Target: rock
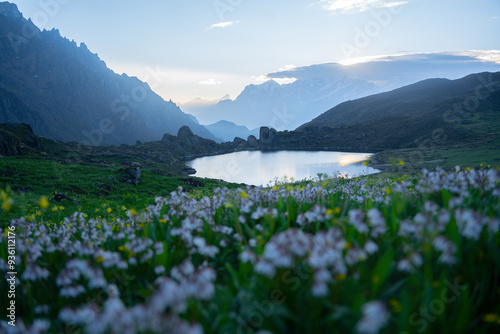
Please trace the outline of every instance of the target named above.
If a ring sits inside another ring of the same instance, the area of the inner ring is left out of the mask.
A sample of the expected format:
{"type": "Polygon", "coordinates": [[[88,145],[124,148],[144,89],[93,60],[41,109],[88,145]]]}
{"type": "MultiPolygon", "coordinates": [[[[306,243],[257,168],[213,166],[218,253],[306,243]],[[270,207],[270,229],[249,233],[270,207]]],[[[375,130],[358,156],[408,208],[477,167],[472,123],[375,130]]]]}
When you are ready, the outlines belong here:
{"type": "Polygon", "coordinates": [[[101,189],[101,194],[105,196],[107,196],[111,194],[111,185],[107,184],[101,184],[99,188],[101,189]]]}
{"type": "Polygon", "coordinates": [[[24,187],[16,189],[17,192],[23,193],[27,193],[32,191],[33,190],[29,187],[24,187]]]}
{"type": "Polygon", "coordinates": [[[278,133],[275,129],[266,127],[261,127],[260,129],[259,140],[261,144],[270,144],[274,143],[278,135],[278,133]]]}
{"type": "Polygon", "coordinates": [[[138,186],[140,181],[141,175],[141,164],[137,162],[132,162],[129,167],[126,167],[119,170],[121,172],[125,174],[125,175],[120,178],[120,181],[127,184],[132,184],[138,186]]]}
{"type": "Polygon", "coordinates": [[[176,142],[177,140],[178,139],[174,136],[169,134],[164,134],[164,135],[161,141],[161,144],[166,145],[170,145],[176,142]]]}
{"type": "Polygon", "coordinates": [[[0,129],[0,154],[4,156],[17,156],[22,154],[21,145],[21,141],[15,136],[7,132],[1,131],[0,129]]]}
{"type": "Polygon", "coordinates": [[[252,135],[248,136],[247,140],[248,144],[252,147],[256,147],[258,146],[258,142],[256,137],[252,135]]]}
{"type": "Polygon", "coordinates": [[[180,181],[180,182],[185,184],[196,188],[199,187],[204,187],[205,185],[204,183],[194,178],[183,178],[178,180],[180,181]]]}
{"type": "Polygon", "coordinates": [[[79,205],[78,202],[77,202],[67,195],[67,194],[60,192],[56,194],[51,200],[56,202],[69,201],[74,203],[78,205],[79,205]]]}
{"type": "Polygon", "coordinates": [[[267,127],[261,127],[259,133],[259,139],[261,142],[267,139],[269,135],[269,128],[267,127]]]}
{"type": "Polygon", "coordinates": [[[233,144],[234,148],[238,148],[240,149],[244,148],[248,146],[248,143],[243,139],[239,137],[235,137],[233,141],[233,144]]]}
{"type": "Polygon", "coordinates": [[[196,174],[197,171],[193,168],[186,168],[182,170],[181,175],[189,175],[196,174]]]}
{"type": "Polygon", "coordinates": [[[177,135],[178,139],[180,139],[184,141],[189,145],[192,146],[194,146],[198,144],[198,140],[191,130],[188,126],[184,126],[180,128],[177,135]]]}

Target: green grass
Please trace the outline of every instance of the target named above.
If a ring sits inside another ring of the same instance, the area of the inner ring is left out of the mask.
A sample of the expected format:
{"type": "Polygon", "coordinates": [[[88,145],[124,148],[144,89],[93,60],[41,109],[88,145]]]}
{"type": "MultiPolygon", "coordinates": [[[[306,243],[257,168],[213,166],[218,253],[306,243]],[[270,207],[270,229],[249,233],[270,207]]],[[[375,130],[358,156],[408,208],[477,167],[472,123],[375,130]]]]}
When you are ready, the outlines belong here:
{"type": "Polygon", "coordinates": [[[55,194],[61,192],[66,194],[78,204],[70,201],[56,202],[52,200],[50,204],[54,211],[45,212],[46,218],[58,219],[69,212],[79,211],[87,213],[90,217],[113,217],[124,208],[144,209],[148,205],[153,204],[156,197],[161,196],[166,196],[181,186],[187,191],[200,196],[206,193],[210,193],[214,188],[222,186],[233,188],[239,185],[210,179],[199,179],[205,186],[197,188],[187,185],[179,180],[187,177],[170,175],[162,170],[163,176],[153,172],[154,168],[143,168],[141,180],[138,186],[122,183],[119,179],[124,175],[118,170],[123,166],[105,167],[93,165],[76,165],[61,163],[54,160],[25,157],[21,158],[0,158],[0,189],[4,189],[13,200],[12,209],[7,212],[0,210],[0,228],[14,217],[27,216],[40,213],[38,203],[41,198],[46,196],[50,201],[55,194]],[[26,193],[17,191],[27,187],[31,189],[26,193]],[[112,215],[107,212],[108,208],[112,208],[112,215]]]}

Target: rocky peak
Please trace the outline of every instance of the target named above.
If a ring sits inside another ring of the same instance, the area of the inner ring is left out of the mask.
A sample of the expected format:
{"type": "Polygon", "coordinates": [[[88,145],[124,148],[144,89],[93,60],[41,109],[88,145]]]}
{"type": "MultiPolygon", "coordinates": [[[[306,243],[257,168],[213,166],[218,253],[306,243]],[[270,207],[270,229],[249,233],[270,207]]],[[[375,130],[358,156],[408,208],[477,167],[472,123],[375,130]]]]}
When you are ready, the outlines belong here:
{"type": "Polygon", "coordinates": [[[15,4],[8,2],[0,2],[0,15],[16,19],[22,18],[22,15],[19,10],[16,4],[15,4]]]}

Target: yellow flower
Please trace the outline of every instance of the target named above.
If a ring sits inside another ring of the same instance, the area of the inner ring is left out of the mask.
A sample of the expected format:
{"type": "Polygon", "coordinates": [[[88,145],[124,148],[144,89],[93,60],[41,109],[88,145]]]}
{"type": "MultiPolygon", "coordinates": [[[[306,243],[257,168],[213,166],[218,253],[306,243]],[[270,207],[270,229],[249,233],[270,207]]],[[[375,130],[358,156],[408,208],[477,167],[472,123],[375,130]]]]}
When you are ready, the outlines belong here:
{"type": "Polygon", "coordinates": [[[9,198],[10,199],[6,199],[2,204],[2,209],[6,212],[10,211],[12,207],[13,201],[13,200],[9,198]]]}
{"type": "Polygon", "coordinates": [[[63,206],[59,206],[59,210],[63,210],[66,208],[63,206]]]}
{"type": "Polygon", "coordinates": [[[344,274],[338,274],[334,276],[335,280],[340,281],[342,281],[346,279],[346,275],[344,274]]]}
{"type": "Polygon", "coordinates": [[[335,215],[336,214],[340,214],[341,212],[341,208],[339,207],[335,207],[334,210],[335,215]]]}
{"type": "Polygon", "coordinates": [[[398,300],[394,299],[390,299],[392,300],[389,300],[389,304],[395,313],[399,313],[402,309],[401,304],[398,300]]]}
{"type": "Polygon", "coordinates": [[[159,220],[160,223],[167,223],[167,221],[166,220],[162,218],[162,219],[159,220]]]}
{"type": "Polygon", "coordinates": [[[275,185],[273,188],[274,191],[277,191],[278,190],[278,186],[275,185]]]}
{"type": "Polygon", "coordinates": [[[121,206],[121,209],[125,211],[127,208],[125,206],[121,206]]]}
{"type": "Polygon", "coordinates": [[[404,161],[400,160],[398,161],[400,162],[398,162],[400,166],[404,166],[405,165],[404,161]]]}
{"type": "Polygon", "coordinates": [[[135,215],[136,214],[136,210],[134,209],[132,209],[128,212],[130,212],[130,215],[135,215]]]}
{"type": "Polygon", "coordinates": [[[58,210],[58,207],[56,206],[54,206],[50,209],[54,212],[58,210]]]}
{"type": "Polygon", "coordinates": [[[390,188],[386,188],[386,192],[385,190],[386,194],[390,195],[391,193],[391,189],[390,188]]]}
{"type": "Polygon", "coordinates": [[[38,202],[38,205],[43,209],[44,209],[48,208],[50,204],[47,198],[47,197],[43,196],[38,202]]]}
{"type": "Polygon", "coordinates": [[[363,163],[364,166],[367,166],[368,164],[367,160],[366,162],[365,160],[363,163]]]}
{"type": "Polygon", "coordinates": [[[242,191],[240,195],[241,195],[242,198],[248,199],[248,193],[247,195],[246,191],[242,191]]]}
{"type": "Polygon", "coordinates": [[[352,247],[352,243],[351,242],[347,242],[345,246],[345,249],[350,249],[352,247]]]}
{"type": "Polygon", "coordinates": [[[225,208],[231,208],[232,206],[232,205],[229,201],[225,206],[225,208]]]}
{"type": "Polygon", "coordinates": [[[488,322],[495,322],[500,319],[499,318],[498,315],[490,313],[491,314],[487,314],[483,316],[483,321],[488,322]]]}
{"type": "Polygon", "coordinates": [[[335,212],[331,209],[328,209],[326,212],[326,215],[331,215],[335,212]]]}
{"type": "Polygon", "coordinates": [[[113,212],[112,211],[112,208],[108,208],[107,211],[109,213],[113,212]]]}
{"type": "Polygon", "coordinates": [[[2,190],[0,193],[0,200],[5,201],[7,198],[7,194],[6,192],[2,190]]]}
{"type": "Polygon", "coordinates": [[[104,260],[102,256],[98,256],[96,259],[96,260],[98,263],[102,263],[104,260]]]}

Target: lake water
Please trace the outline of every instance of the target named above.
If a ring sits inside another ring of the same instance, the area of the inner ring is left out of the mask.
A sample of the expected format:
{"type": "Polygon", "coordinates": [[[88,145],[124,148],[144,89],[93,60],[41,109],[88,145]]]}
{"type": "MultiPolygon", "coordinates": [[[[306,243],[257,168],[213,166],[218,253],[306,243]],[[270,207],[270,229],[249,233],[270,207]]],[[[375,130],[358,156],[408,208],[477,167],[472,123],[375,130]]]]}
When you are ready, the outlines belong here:
{"type": "Polygon", "coordinates": [[[194,176],[217,179],[221,179],[225,181],[253,185],[264,185],[273,184],[276,178],[282,181],[285,176],[289,179],[300,180],[312,177],[316,177],[319,173],[331,176],[338,174],[351,177],[356,176],[377,173],[378,170],[363,165],[363,161],[367,160],[372,154],[364,153],[352,153],[317,151],[281,151],[273,152],[246,151],[221,155],[198,158],[188,164],[198,172],[194,176]]]}

